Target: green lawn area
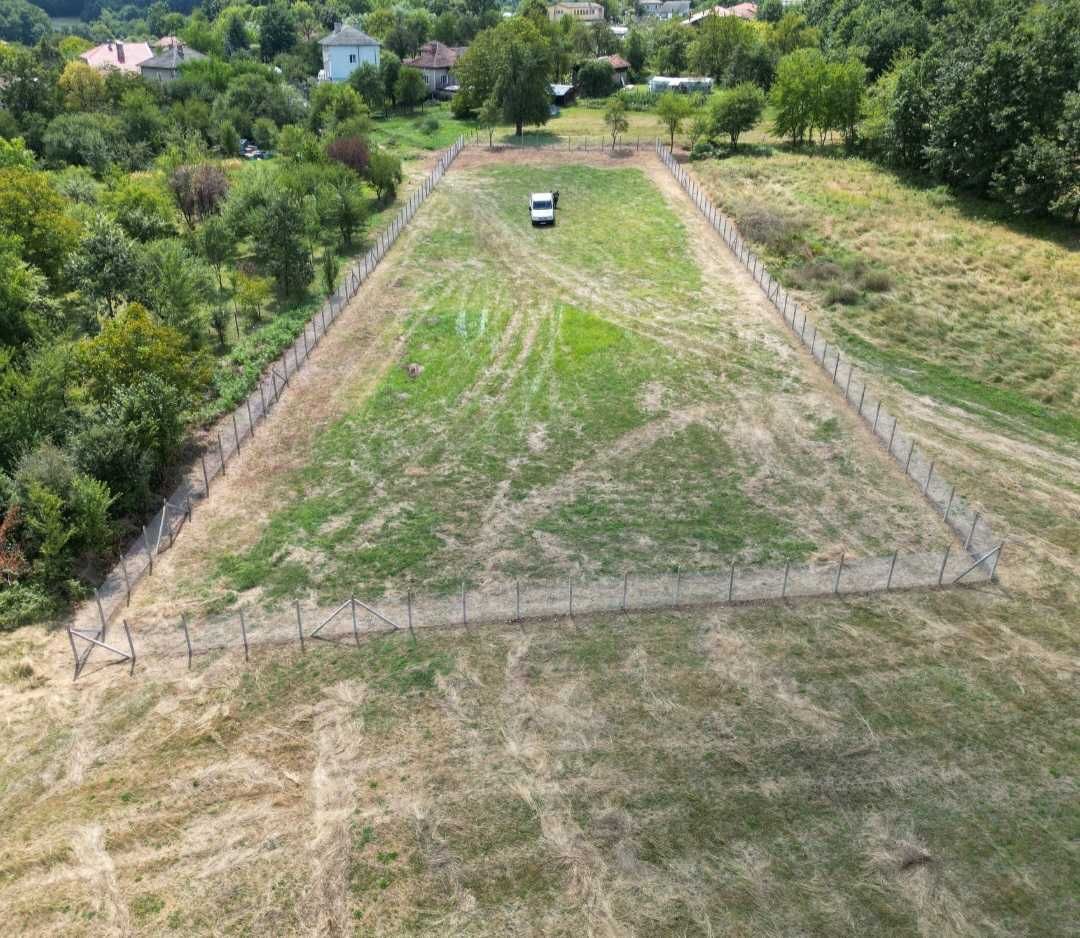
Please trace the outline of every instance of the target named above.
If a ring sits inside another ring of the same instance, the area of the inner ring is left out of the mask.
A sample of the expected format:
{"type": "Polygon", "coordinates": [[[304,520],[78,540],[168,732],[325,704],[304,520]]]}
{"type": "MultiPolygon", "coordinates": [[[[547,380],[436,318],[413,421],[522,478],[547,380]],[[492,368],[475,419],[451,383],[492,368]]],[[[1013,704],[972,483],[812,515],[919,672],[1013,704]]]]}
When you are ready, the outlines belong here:
{"type": "Polygon", "coordinates": [[[700,568],[730,562],[776,562],[941,546],[945,536],[913,491],[877,460],[862,458],[850,422],[837,423],[834,402],[810,385],[805,361],[760,333],[773,326],[767,314],[747,314],[730,268],[701,269],[684,224],[640,170],[558,165],[537,168],[506,165],[450,173],[415,224],[418,233],[387,261],[398,288],[412,299],[401,315],[406,339],[399,365],[415,362],[424,369],[416,380],[396,366],[364,402],[317,434],[306,467],[283,479],[268,499],[275,507],[254,543],[238,549],[224,528],[210,578],[199,590],[241,592],[258,587],[267,601],[308,594],[327,601],[354,590],[369,596],[405,582],[436,590],[491,574],[548,577],[567,573],[614,574],[629,569],[700,568]],[[540,185],[561,191],[558,225],[534,230],[527,219],[526,193],[540,185]]]}
{"type": "Polygon", "coordinates": [[[818,309],[827,335],[839,340],[848,353],[911,391],[971,411],[987,421],[1020,434],[1049,433],[1074,443],[1080,440],[1080,266],[1080,233],[1060,223],[1005,219],[999,206],[905,181],[871,162],[816,148],[804,154],[773,147],[766,152],[695,163],[693,167],[723,209],[733,215],[779,277],[818,309]]]}

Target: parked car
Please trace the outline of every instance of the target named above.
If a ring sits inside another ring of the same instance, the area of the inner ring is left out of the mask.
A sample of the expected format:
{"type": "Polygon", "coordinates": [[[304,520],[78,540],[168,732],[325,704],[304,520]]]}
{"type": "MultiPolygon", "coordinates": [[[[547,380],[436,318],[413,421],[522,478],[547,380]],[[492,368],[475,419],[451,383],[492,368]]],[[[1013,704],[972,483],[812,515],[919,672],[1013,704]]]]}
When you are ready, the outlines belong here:
{"type": "Polygon", "coordinates": [[[552,192],[534,192],[529,197],[530,220],[534,226],[555,224],[555,198],[552,192]]]}

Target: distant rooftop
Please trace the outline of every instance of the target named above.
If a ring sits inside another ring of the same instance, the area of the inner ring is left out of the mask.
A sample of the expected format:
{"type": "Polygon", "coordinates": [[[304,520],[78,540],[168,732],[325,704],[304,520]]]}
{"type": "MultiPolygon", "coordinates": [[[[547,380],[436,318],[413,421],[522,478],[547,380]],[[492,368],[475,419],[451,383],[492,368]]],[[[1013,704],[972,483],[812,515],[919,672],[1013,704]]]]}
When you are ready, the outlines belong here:
{"type": "Polygon", "coordinates": [[[334,31],[319,41],[321,46],[377,46],[382,45],[377,40],[351,25],[338,24],[334,31]]]}
{"type": "Polygon", "coordinates": [[[175,70],[187,62],[207,59],[206,55],[196,50],[179,43],[165,48],[161,53],[141,63],[140,68],[175,70]]]}
{"type": "Polygon", "coordinates": [[[152,57],[153,53],[148,44],[144,42],[135,42],[127,43],[116,41],[111,41],[95,47],[81,54],[79,58],[95,69],[102,70],[110,68],[130,72],[137,72],[139,67],[143,62],[152,57]]]}

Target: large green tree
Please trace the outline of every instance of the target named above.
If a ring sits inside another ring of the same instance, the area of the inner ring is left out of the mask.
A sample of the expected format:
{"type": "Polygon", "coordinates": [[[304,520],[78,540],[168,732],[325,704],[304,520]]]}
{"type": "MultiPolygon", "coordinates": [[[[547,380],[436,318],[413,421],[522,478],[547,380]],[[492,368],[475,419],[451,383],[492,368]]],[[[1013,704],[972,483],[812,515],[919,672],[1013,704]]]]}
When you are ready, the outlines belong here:
{"type": "Polygon", "coordinates": [[[550,116],[550,101],[549,84],[552,68],[551,47],[548,39],[530,18],[519,16],[504,21],[495,28],[481,33],[458,65],[457,72],[460,87],[458,108],[477,109],[491,97],[499,103],[505,121],[515,126],[516,132],[520,135],[525,125],[538,125],[546,123],[550,116]]]}

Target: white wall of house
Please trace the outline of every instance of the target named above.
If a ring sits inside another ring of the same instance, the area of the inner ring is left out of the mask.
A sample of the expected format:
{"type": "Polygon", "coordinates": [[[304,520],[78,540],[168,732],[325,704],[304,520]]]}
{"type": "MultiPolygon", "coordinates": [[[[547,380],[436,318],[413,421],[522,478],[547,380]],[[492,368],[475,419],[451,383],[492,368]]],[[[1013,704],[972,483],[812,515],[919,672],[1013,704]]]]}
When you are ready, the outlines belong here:
{"type": "Polygon", "coordinates": [[[380,47],[375,45],[347,46],[341,45],[323,46],[323,70],[327,79],[333,81],[346,81],[351,73],[363,63],[370,63],[378,68],[380,60],[379,54],[380,47]]]}

